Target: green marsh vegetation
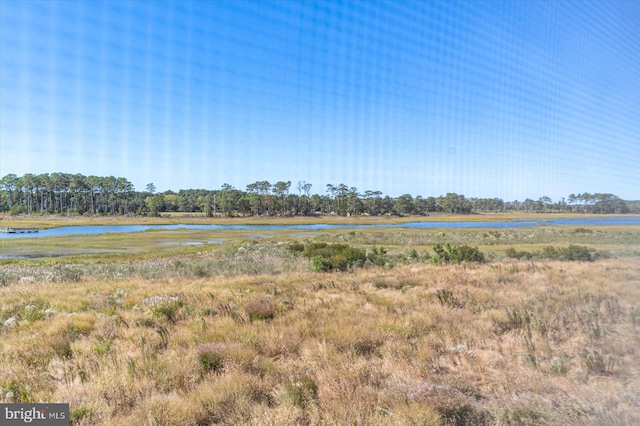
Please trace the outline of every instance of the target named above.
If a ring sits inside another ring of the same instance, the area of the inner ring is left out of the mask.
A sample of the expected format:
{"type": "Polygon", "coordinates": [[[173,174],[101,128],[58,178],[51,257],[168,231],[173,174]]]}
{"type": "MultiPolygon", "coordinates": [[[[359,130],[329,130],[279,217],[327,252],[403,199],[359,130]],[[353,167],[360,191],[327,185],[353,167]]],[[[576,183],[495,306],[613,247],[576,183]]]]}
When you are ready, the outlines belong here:
{"type": "Polygon", "coordinates": [[[47,254],[57,257],[65,257],[64,261],[83,262],[115,261],[119,259],[136,260],[175,255],[214,251],[223,243],[235,243],[245,241],[274,241],[281,242],[302,241],[332,243],[343,243],[367,249],[379,246],[391,251],[404,251],[413,249],[424,252],[439,244],[465,245],[478,247],[484,252],[501,257],[508,248],[536,251],[545,246],[583,245],[587,247],[620,255],[632,254],[640,249],[640,229],[631,226],[572,227],[568,226],[538,226],[518,229],[411,229],[405,228],[383,229],[342,229],[317,231],[299,230],[155,230],[133,233],[114,233],[103,235],[79,235],[64,237],[7,239],[0,240],[0,255],[14,254],[38,258],[40,263],[44,262],[47,254]]]}
{"type": "Polygon", "coordinates": [[[640,310],[640,230],[636,227],[540,227],[514,230],[432,230],[380,229],[313,231],[150,231],[133,234],[2,240],[2,250],[45,254],[51,249],[59,249],[65,256],[3,260],[0,269],[0,398],[1,402],[69,401],[73,425],[150,424],[224,424],[632,424],[640,422],[639,338],[640,310]],[[542,258],[545,247],[591,255],[590,261],[542,258]],[[465,252],[472,258],[441,262],[434,257],[465,252]],[[509,258],[511,250],[536,254],[528,258],[509,258]]]}

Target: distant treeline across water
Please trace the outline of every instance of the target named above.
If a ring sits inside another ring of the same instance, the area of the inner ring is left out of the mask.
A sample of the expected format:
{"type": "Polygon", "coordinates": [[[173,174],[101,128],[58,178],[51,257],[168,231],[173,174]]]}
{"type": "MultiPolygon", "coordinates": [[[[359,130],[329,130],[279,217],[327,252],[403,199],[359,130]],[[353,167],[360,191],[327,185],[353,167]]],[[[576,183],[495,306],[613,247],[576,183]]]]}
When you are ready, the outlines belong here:
{"type": "Polygon", "coordinates": [[[125,178],[109,176],[105,177],[63,173],[28,174],[20,177],[10,173],[0,179],[0,212],[15,214],[47,213],[133,215],[158,216],[165,212],[203,213],[208,216],[306,216],[321,213],[332,213],[343,216],[356,216],[366,214],[373,216],[390,215],[426,215],[439,212],[462,214],[469,214],[477,212],[529,212],[611,214],[640,213],[640,203],[636,201],[626,201],[611,193],[587,193],[573,194],[556,201],[544,196],[536,200],[531,199],[508,201],[497,198],[468,198],[460,194],[453,193],[437,196],[414,196],[406,194],[394,198],[375,190],[362,191],[344,184],[328,184],[323,187],[322,195],[312,192],[312,184],[301,181],[293,188],[290,180],[273,183],[261,181],[247,185],[244,191],[225,183],[218,189],[190,189],[158,193],[152,183],[146,185],[145,190],[136,191],[133,184],[125,178]]]}

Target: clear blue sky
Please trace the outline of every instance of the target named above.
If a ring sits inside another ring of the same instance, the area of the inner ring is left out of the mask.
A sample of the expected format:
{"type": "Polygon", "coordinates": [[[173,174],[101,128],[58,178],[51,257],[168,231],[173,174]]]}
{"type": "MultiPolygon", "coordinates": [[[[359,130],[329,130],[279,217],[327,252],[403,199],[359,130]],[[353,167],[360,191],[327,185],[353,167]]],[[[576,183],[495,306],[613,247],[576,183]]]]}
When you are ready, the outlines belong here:
{"type": "Polygon", "coordinates": [[[159,191],[187,188],[218,189],[225,182],[244,190],[246,185],[259,180],[313,183],[312,192],[324,193],[326,183],[342,184],[389,194],[438,195],[455,192],[471,197],[495,196],[510,200],[548,196],[556,200],[573,192],[612,192],[626,199],[640,199],[640,1],[629,1],[300,1],[24,1],[0,0],[0,175],[60,172],[126,177],[140,190],[153,181],[159,191]]]}

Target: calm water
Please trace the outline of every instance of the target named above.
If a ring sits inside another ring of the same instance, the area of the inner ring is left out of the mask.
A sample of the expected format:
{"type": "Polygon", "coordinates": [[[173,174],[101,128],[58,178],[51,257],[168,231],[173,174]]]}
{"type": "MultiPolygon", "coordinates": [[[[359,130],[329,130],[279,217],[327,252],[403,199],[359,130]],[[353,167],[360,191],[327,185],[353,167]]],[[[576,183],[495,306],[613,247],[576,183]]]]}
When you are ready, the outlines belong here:
{"type": "Polygon", "coordinates": [[[32,234],[0,234],[0,239],[19,238],[37,238],[59,236],[84,235],[96,235],[110,233],[123,233],[140,232],[155,229],[169,230],[176,229],[203,230],[319,230],[342,229],[361,229],[378,228],[382,229],[395,228],[439,228],[448,229],[465,228],[469,229],[477,228],[511,229],[547,225],[602,226],[627,225],[640,225],[640,216],[627,216],[623,217],[609,217],[587,218],[531,220],[496,222],[412,222],[400,224],[346,225],[317,224],[297,225],[191,225],[187,224],[171,225],[129,225],[109,226],[105,225],[85,226],[69,226],[42,230],[38,233],[32,234]]]}

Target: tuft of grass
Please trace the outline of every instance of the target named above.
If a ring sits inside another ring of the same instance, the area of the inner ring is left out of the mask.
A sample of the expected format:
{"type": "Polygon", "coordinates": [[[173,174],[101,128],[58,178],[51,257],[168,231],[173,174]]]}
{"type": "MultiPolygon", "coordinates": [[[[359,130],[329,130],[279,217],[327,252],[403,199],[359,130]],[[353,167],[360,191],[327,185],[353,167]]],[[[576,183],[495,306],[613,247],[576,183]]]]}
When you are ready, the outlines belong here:
{"type": "Polygon", "coordinates": [[[555,375],[562,376],[566,376],[568,369],[568,362],[569,360],[567,356],[563,355],[559,356],[555,356],[551,359],[550,368],[550,372],[555,375]]]}
{"type": "Polygon", "coordinates": [[[106,354],[110,351],[112,343],[110,339],[102,339],[95,344],[94,349],[95,353],[100,356],[102,356],[106,354]]]}
{"type": "Polygon", "coordinates": [[[472,389],[468,388],[464,388],[460,389],[450,385],[425,382],[410,389],[407,394],[408,401],[420,401],[425,403],[434,408],[439,414],[445,424],[465,425],[468,424],[478,425],[483,424],[490,424],[492,421],[492,416],[482,408],[480,401],[483,398],[472,389]]]}
{"type": "Polygon", "coordinates": [[[196,347],[198,361],[201,367],[204,372],[217,372],[222,370],[226,356],[225,351],[226,348],[224,344],[218,343],[209,343],[207,344],[201,344],[196,347]]]}
{"type": "Polygon", "coordinates": [[[244,309],[249,318],[251,322],[258,320],[270,320],[274,318],[277,310],[277,305],[269,300],[262,299],[250,302],[244,304],[244,309]]]}
{"type": "Polygon", "coordinates": [[[316,401],[318,396],[318,386],[313,378],[308,376],[303,375],[290,379],[284,386],[284,391],[287,397],[293,405],[297,406],[303,409],[316,401]]]}
{"type": "Polygon", "coordinates": [[[442,306],[446,306],[452,308],[458,308],[462,307],[461,302],[456,298],[451,290],[445,289],[436,289],[436,296],[438,301],[442,306]]]}
{"type": "Polygon", "coordinates": [[[176,319],[178,309],[182,307],[185,303],[177,296],[172,296],[168,295],[160,296],[156,295],[156,296],[147,297],[142,301],[143,305],[148,307],[151,313],[154,318],[162,318],[172,322],[176,319]]]}

